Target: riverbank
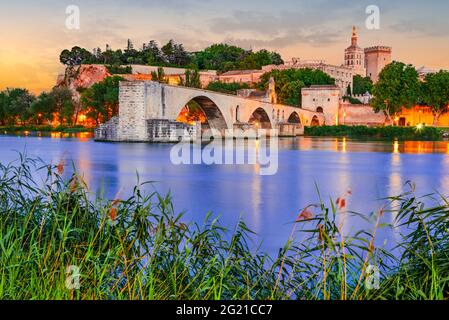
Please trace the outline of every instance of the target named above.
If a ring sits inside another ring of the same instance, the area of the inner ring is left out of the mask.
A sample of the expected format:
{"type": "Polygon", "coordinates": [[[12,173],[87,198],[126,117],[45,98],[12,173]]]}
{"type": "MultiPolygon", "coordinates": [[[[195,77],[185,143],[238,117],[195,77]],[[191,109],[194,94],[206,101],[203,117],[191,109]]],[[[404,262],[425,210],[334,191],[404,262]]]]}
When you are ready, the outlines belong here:
{"type": "Polygon", "coordinates": [[[232,232],[222,227],[219,220],[210,215],[202,225],[190,223],[172,207],[172,198],[155,193],[145,195],[144,184],[136,186],[131,197],[124,199],[106,199],[99,195],[93,199],[83,178],[77,174],[65,176],[66,162],[51,166],[22,155],[18,164],[0,167],[0,243],[2,250],[0,257],[0,280],[0,299],[251,299],[447,299],[449,266],[446,261],[449,254],[449,206],[444,198],[440,198],[441,205],[426,208],[412,192],[387,200],[396,203],[391,211],[382,210],[360,216],[371,221],[372,228],[351,238],[342,235],[338,215],[345,211],[346,201],[344,196],[328,204],[321,203],[305,208],[292,217],[290,238],[275,258],[261,251],[250,249],[251,232],[242,221],[232,232]],[[402,237],[398,249],[402,254],[396,256],[376,245],[376,235],[380,228],[392,228],[391,220],[395,226],[401,225],[412,232],[402,237]],[[38,167],[46,178],[43,185],[37,184],[32,177],[38,167]]]}
{"type": "Polygon", "coordinates": [[[22,126],[0,126],[0,132],[9,133],[24,132],[28,131],[29,132],[51,132],[70,133],[93,132],[94,128],[87,127],[79,125],[75,126],[62,126],[40,125],[26,125],[22,126]]]}
{"type": "Polygon", "coordinates": [[[443,134],[448,131],[441,128],[429,127],[423,127],[419,128],[415,127],[398,127],[392,126],[378,127],[356,126],[346,126],[343,125],[339,126],[327,126],[305,127],[305,136],[320,136],[341,137],[356,138],[398,140],[420,140],[435,141],[443,139],[443,134]]]}

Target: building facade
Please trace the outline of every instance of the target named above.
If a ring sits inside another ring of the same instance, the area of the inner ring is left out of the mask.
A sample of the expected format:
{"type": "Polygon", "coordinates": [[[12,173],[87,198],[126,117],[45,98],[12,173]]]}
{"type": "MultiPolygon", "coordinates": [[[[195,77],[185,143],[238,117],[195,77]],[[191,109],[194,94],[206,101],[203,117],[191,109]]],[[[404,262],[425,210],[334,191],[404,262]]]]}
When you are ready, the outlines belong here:
{"type": "Polygon", "coordinates": [[[296,69],[304,69],[308,68],[310,69],[319,70],[327,74],[331,77],[335,79],[335,84],[339,89],[342,96],[346,94],[348,87],[353,88],[353,76],[355,75],[354,70],[348,67],[344,66],[339,66],[328,64],[323,60],[302,60],[298,58],[292,58],[291,60],[286,62],[282,65],[270,65],[262,67],[262,73],[269,72],[275,69],[277,70],[296,69]]]}
{"type": "Polygon", "coordinates": [[[364,50],[358,46],[358,41],[357,30],[355,26],[353,28],[351,40],[351,45],[345,49],[345,54],[344,65],[354,71],[354,73],[360,75],[364,77],[366,76],[365,61],[365,57],[364,50]]]}
{"type": "Polygon", "coordinates": [[[365,55],[365,59],[366,75],[368,77],[375,83],[378,81],[380,72],[382,71],[384,67],[392,62],[392,48],[385,46],[375,46],[373,47],[369,47],[364,50],[365,55]]]}

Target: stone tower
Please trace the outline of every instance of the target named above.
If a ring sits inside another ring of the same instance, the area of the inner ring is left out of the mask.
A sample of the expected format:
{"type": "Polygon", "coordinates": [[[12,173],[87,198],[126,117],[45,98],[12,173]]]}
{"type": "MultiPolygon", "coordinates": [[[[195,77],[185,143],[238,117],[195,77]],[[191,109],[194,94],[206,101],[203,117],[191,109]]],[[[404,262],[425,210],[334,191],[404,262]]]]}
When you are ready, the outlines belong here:
{"type": "Polygon", "coordinates": [[[354,70],[355,74],[361,75],[362,77],[366,77],[365,61],[364,50],[358,46],[358,39],[357,30],[355,26],[354,26],[352,31],[351,44],[345,51],[345,66],[346,66],[354,70]]]}
{"type": "Polygon", "coordinates": [[[384,46],[376,46],[374,47],[366,48],[364,52],[365,52],[365,64],[367,72],[367,76],[371,78],[374,84],[378,81],[379,75],[382,70],[386,65],[391,63],[392,59],[392,48],[384,46]]]}

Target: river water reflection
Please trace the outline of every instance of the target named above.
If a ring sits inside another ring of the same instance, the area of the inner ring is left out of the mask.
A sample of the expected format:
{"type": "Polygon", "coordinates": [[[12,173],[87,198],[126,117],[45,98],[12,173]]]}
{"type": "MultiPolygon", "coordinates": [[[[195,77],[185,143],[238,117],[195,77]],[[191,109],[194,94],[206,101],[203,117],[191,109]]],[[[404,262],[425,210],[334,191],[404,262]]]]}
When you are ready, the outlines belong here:
{"type": "MultiPolygon", "coordinates": [[[[407,191],[407,180],[416,184],[418,194],[426,194],[436,190],[449,196],[449,141],[429,142],[407,141],[403,142],[361,141],[338,138],[320,138],[304,137],[293,139],[279,139],[279,168],[277,174],[270,176],[260,176],[255,165],[173,165],[170,160],[171,144],[119,144],[94,142],[88,134],[65,135],[53,134],[49,137],[30,135],[0,135],[0,162],[7,163],[17,159],[17,151],[27,150],[29,157],[41,157],[44,161],[56,163],[62,158],[73,161],[93,192],[104,188],[106,196],[113,198],[119,193],[121,198],[127,196],[136,182],[136,171],[142,181],[149,180],[156,181],[150,188],[163,193],[172,192],[176,212],[186,211],[184,219],[202,222],[208,211],[212,211],[214,215],[220,215],[222,224],[232,229],[241,216],[263,243],[263,248],[273,252],[283,245],[289,235],[294,221],[301,209],[318,201],[317,184],[322,198],[327,202],[331,196],[334,200],[351,188],[352,194],[347,200],[347,210],[368,214],[382,207],[385,201],[380,199],[407,191]]],[[[347,232],[370,227],[347,215],[345,226],[347,232]]],[[[379,241],[392,241],[394,237],[390,232],[380,233],[379,241]]]]}

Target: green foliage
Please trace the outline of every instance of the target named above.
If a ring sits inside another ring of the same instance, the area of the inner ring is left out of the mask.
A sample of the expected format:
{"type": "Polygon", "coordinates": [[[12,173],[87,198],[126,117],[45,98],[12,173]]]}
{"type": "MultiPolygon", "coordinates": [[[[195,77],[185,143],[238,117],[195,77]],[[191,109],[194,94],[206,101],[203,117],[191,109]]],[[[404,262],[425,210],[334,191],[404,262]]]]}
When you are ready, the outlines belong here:
{"type": "Polygon", "coordinates": [[[208,213],[203,224],[188,223],[182,214],[176,214],[170,195],[163,196],[155,192],[145,193],[145,183],[136,184],[129,198],[107,200],[99,194],[93,199],[88,186],[81,175],[66,173],[64,163],[52,166],[21,155],[15,165],[0,165],[0,264],[0,299],[5,300],[230,300],[238,299],[247,300],[387,300],[448,299],[449,213],[448,200],[442,196],[418,197],[414,195],[414,187],[402,195],[386,199],[385,209],[369,213],[350,213],[356,218],[363,219],[365,229],[349,234],[344,233],[339,216],[346,213],[342,198],[307,206],[297,215],[292,215],[292,230],[285,245],[272,257],[249,244],[254,238],[244,222],[239,222],[232,234],[208,213]],[[379,246],[376,236],[382,228],[389,233],[396,232],[398,246],[392,249],[379,246]],[[75,290],[66,288],[67,266],[78,266],[80,274],[80,288],[75,290]],[[369,265],[379,267],[379,287],[375,290],[369,286],[369,265]],[[32,178],[37,170],[39,174],[39,183],[32,178]]]}
{"type": "Polygon", "coordinates": [[[351,87],[352,86],[348,85],[346,91],[347,96],[351,97],[352,96],[352,92],[351,87]]]}
{"type": "Polygon", "coordinates": [[[130,66],[123,66],[123,67],[119,65],[108,65],[107,68],[110,74],[131,74],[132,72],[132,67],[130,66]]]}
{"type": "Polygon", "coordinates": [[[75,109],[75,106],[72,99],[72,93],[69,88],[55,87],[49,93],[43,92],[38,97],[33,103],[31,107],[32,118],[36,124],[42,124],[44,121],[49,123],[54,120],[54,115],[57,115],[61,124],[66,124],[71,125],[73,122],[73,117],[75,109]]]}
{"type": "Polygon", "coordinates": [[[23,124],[31,117],[32,113],[32,109],[31,107],[35,99],[34,95],[30,94],[27,89],[15,88],[13,89],[7,89],[0,94],[0,115],[2,115],[2,120],[1,120],[3,124],[15,124],[17,121],[23,124]]]}
{"type": "Polygon", "coordinates": [[[95,121],[97,125],[101,122],[106,122],[114,116],[118,114],[119,94],[119,81],[125,80],[119,76],[106,77],[103,81],[95,84],[90,88],[84,91],[81,96],[82,109],[86,112],[87,117],[95,121]]]}
{"type": "Polygon", "coordinates": [[[367,92],[372,93],[373,88],[373,84],[372,80],[368,77],[363,77],[359,75],[355,75],[353,78],[353,92],[351,92],[355,95],[362,95],[366,93],[367,92]]]}
{"type": "Polygon", "coordinates": [[[244,83],[239,83],[235,82],[229,83],[225,83],[220,81],[216,81],[214,82],[210,82],[207,87],[206,89],[208,90],[229,94],[236,94],[238,90],[244,89],[248,89],[250,88],[248,84],[244,83]]]}
{"type": "Polygon", "coordinates": [[[275,52],[270,52],[264,49],[257,52],[251,52],[245,56],[242,60],[236,63],[236,69],[246,70],[247,69],[260,69],[264,66],[274,64],[282,64],[283,62],[279,54],[275,52]]]}
{"type": "Polygon", "coordinates": [[[181,81],[180,85],[187,87],[197,88],[201,88],[201,84],[199,71],[197,69],[193,70],[187,69],[185,73],[184,78],[181,79],[181,81]]]}
{"type": "MultiPolygon", "coordinates": [[[[156,41],[152,40],[148,43],[143,44],[142,49],[136,50],[129,39],[125,51],[119,50],[114,51],[109,48],[103,52],[99,48],[95,49],[93,53],[79,47],[75,47],[70,50],[63,50],[60,56],[60,60],[64,65],[69,66],[84,64],[104,64],[112,66],[117,66],[131,64],[135,64],[159,66],[183,67],[197,70],[211,69],[223,72],[235,69],[260,69],[262,66],[272,64],[282,64],[283,60],[278,53],[265,50],[261,50],[256,52],[245,50],[235,46],[224,44],[216,44],[198,52],[191,52],[185,51],[184,45],[171,40],[160,48],[156,41]]],[[[122,74],[125,72],[110,72],[114,74],[122,74]]]]}
{"type": "Polygon", "coordinates": [[[273,64],[282,64],[283,60],[279,54],[275,52],[270,52],[263,49],[256,52],[248,51],[238,47],[226,44],[215,44],[194,54],[194,64],[201,70],[207,69],[210,70],[217,70],[221,72],[225,72],[230,70],[261,69],[263,66],[273,64]]]}
{"type": "Polygon", "coordinates": [[[36,125],[29,124],[27,125],[20,125],[0,126],[0,131],[4,131],[8,133],[18,133],[26,131],[32,132],[36,132],[47,133],[49,132],[68,133],[92,132],[94,128],[88,128],[81,125],[63,125],[53,126],[48,124],[36,125]]]}
{"type": "Polygon", "coordinates": [[[227,71],[233,69],[236,64],[244,58],[246,50],[238,47],[225,44],[215,44],[199,52],[196,52],[194,56],[194,62],[200,70],[217,70],[222,72],[227,71]]]}
{"type": "Polygon", "coordinates": [[[448,111],[449,103],[449,71],[441,71],[434,74],[428,74],[422,84],[421,98],[422,102],[430,106],[434,115],[434,125],[437,125],[439,117],[444,113],[448,111]]]}
{"type": "Polygon", "coordinates": [[[163,67],[159,67],[158,69],[157,67],[157,71],[152,71],[151,73],[152,77],[152,81],[156,81],[162,83],[166,83],[167,81],[164,71],[163,67]]]}
{"type": "Polygon", "coordinates": [[[65,65],[67,66],[71,66],[92,63],[94,63],[94,58],[92,54],[88,51],[86,49],[75,46],[70,50],[66,49],[61,52],[60,57],[60,62],[65,65]]]}
{"type": "Polygon", "coordinates": [[[267,90],[268,88],[269,78],[274,77],[279,103],[296,106],[299,106],[301,101],[301,89],[304,87],[309,87],[312,85],[331,85],[335,84],[335,80],[325,73],[319,70],[307,69],[290,69],[286,70],[273,70],[263,75],[260,82],[257,86],[262,90],[267,90]]]}
{"type": "Polygon", "coordinates": [[[4,125],[6,122],[6,110],[9,104],[9,98],[6,92],[0,91],[0,124],[4,125]]]}
{"type": "Polygon", "coordinates": [[[371,104],[376,112],[383,111],[386,115],[390,123],[392,123],[392,117],[402,111],[402,108],[410,108],[416,105],[418,101],[420,93],[420,84],[418,78],[418,74],[415,68],[411,65],[406,65],[401,62],[392,62],[382,70],[379,76],[379,81],[374,85],[373,92],[373,99],[371,100],[371,104]]]}
{"type": "Polygon", "coordinates": [[[347,100],[348,101],[352,104],[363,104],[359,99],[355,98],[354,98],[351,96],[344,96],[343,99],[345,101],[347,100]]]}
{"type": "Polygon", "coordinates": [[[389,139],[412,140],[440,140],[442,137],[442,132],[440,129],[432,127],[424,127],[420,129],[413,127],[397,127],[393,126],[379,127],[355,126],[347,126],[342,125],[338,126],[305,127],[305,134],[309,136],[324,136],[343,137],[379,139],[389,139]]]}

